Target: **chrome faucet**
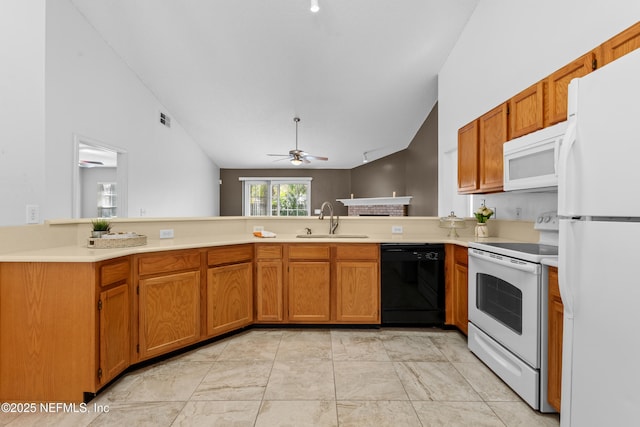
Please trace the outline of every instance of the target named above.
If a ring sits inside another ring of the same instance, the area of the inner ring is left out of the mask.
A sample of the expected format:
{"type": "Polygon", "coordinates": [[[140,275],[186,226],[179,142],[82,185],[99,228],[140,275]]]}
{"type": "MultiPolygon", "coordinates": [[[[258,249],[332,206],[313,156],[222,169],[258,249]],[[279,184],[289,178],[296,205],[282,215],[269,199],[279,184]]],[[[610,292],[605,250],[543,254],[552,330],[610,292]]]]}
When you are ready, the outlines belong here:
{"type": "Polygon", "coordinates": [[[329,224],[329,234],[335,234],[335,231],[338,226],[339,218],[337,214],[334,220],[334,214],[333,207],[331,203],[326,201],[321,205],[319,218],[320,220],[324,219],[324,211],[325,207],[329,208],[330,219],[329,224]]]}

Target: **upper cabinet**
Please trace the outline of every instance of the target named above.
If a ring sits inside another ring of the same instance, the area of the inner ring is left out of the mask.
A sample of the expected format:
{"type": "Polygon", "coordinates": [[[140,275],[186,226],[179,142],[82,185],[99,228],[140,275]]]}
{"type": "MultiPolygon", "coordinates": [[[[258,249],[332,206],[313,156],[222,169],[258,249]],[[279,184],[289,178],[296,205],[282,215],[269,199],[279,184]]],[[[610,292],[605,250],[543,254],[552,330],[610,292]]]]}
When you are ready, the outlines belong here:
{"type": "Polygon", "coordinates": [[[508,105],[510,138],[515,138],[543,128],[544,126],[544,82],[540,81],[520,93],[509,100],[508,105]]]}
{"type": "Polygon", "coordinates": [[[478,120],[474,121],[465,126],[458,131],[458,189],[460,193],[474,193],[479,187],[479,143],[478,120]]]}
{"type": "Polygon", "coordinates": [[[503,145],[508,139],[508,126],[507,103],[503,103],[479,118],[479,156],[480,192],[486,193],[493,192],[502,191],[503,187],[503,145]]]}
{"type": "Polygon", "coordinates": [[[584,76],[597,68],[599,62],[596,51],[592,51],[570,63],[553,73],[547,78],[548,94],[548,105],[549,113],[548,126],[562,121],[567,120],[568,85],[572,79],[584,76]]]}
{"type": "Polygon", "coordinates": [[[611,62],[640,47],[640,21],[607,41],[598,47],[554,72],[549,76],[527,88],[504,103],[459,129],[458,134],[458,193],[463,194],[499,192],[503,190],[503,144],[507,141],[558,123],[567,119],[568,85],[572,79],[582,77],[598,68],[611,62]]]}
{"type": "Polygon", "coordinates": [[[508,127],[507,103],[503,103],[489,112],[460,129],[458,135],[458,189],[461,194],[480,193],[487,193],[501,191],[503,187],[503,144],[507,141],[508,127]]]}
{"type": "Polygon", "coordinates": [[[603,58],[603,66],[627,54],[636,49],[640,48],[640,21],[631,27],[602,44],[601,47],[603,58]]]}

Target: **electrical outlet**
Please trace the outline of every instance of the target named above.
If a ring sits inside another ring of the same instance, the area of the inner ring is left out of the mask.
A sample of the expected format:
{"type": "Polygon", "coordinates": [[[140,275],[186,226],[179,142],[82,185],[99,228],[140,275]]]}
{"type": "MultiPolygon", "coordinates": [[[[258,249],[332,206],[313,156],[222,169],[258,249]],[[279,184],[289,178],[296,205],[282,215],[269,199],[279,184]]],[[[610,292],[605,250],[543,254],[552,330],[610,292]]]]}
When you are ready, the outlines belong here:
{"type": "Polygon", "coordinates": [[[161,229],[159,233],[160,240],[161,239],[173,238],[174,236],[174,230],[172,229],[161,229]]]}
{"type": "Polygon", "coordinates": [[[522,212],[522,208],[518,207],[515,210],[516,215],[516,219],[521,219],[522,212]]]}
{"type": "Polygon", "coordinates": [[[260,232],[264,231],[264,227],[263,226],[259,226],[255,225],[253,227],[253,232],[260,232]]]}
{"type": "Polygon", "coordinates": [[[392,234],[402,234],[403,232],[403,226],[399,225],[393,225],[391,230],[392,234]]]}
{"type": "Polygon", "coordinates": [[[35,224],[39,223],[39,206],[37,205],[26,205],[26,223],[29,224],[35,224]]]}

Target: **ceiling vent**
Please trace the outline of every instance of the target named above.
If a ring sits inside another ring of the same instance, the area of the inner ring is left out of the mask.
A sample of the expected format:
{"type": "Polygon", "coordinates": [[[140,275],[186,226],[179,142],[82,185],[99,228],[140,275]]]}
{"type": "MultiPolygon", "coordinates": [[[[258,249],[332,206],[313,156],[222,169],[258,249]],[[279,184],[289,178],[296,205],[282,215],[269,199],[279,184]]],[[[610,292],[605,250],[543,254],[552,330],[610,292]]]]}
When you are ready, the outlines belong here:
{"type": "Polygon", "coordinates": [[[167,114],[160,112],[160,123],[169,128],[171,127],[171,120],[169,116],[167,114]]]}

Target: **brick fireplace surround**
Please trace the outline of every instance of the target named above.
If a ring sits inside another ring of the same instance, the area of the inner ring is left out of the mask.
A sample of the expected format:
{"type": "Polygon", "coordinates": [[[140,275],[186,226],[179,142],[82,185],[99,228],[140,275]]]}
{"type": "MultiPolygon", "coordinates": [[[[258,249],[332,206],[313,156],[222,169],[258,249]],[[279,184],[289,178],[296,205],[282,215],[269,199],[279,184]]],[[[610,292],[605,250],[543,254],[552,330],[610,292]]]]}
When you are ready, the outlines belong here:
{"type": "Polygon", "coordinates": [[[405,196],[395,197],[395,192],[393,197],[365,198],[337,199],[348,208],[348,216],[407,216],[408,206],[412,196],[405,196]]]}
{"type": "Polygon", "coordinates": [[[355,205],[353,206],[348,206],[348,216],[407,216],[407,205],[355,205]]]}

